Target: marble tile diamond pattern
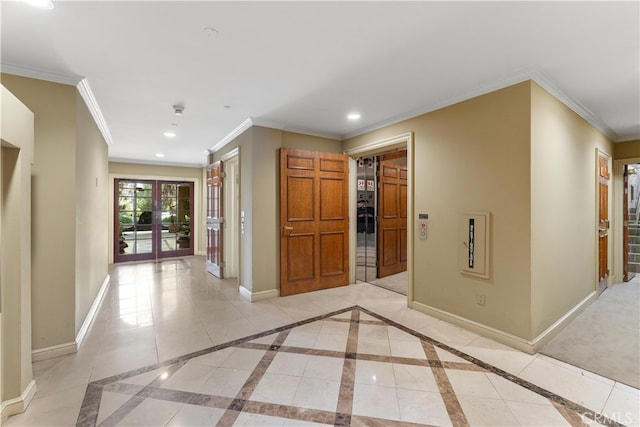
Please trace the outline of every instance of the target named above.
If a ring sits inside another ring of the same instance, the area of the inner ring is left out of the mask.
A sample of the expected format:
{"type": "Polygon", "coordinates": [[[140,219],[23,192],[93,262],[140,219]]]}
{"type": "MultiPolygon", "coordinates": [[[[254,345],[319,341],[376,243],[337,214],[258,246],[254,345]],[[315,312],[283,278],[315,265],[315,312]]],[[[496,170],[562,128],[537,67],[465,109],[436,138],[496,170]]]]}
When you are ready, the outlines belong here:
{"type": "Polygon", "coordinates": [[[459,351],[358,306],[348,308],[229,342],[156,364],[99,380],[88,384],[77,422],[78,426],[159,425],[268,425],[291,426],[315,425],[354,426],[408,426],[537,425],[572,426],[597,425],[620,426],[617,422],[459,351]]]}

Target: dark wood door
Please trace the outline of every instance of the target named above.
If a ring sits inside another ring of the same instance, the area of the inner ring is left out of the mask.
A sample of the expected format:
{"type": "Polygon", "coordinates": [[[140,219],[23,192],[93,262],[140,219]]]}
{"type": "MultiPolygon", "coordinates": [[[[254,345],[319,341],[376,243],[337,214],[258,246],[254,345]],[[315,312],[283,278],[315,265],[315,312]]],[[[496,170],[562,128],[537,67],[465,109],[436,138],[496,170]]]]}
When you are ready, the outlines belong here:
{"type": "Polygon", "coordinates": [[[281,148],[280,155],[280,295],[284,296],[340,286],[347,285],[349,268],[348,257],[348,163],[346,155],[281,148]]]}
{"type": "Polygon", "coordinates": [[[210,165],[207,169],[207,259],[206,265],[208,271],[218,278],[224,278],[223,254],[223,228],[222,224],[224,220],[222,217],[223,199],[222,195],[223,189],[223,164],[221,160],[210,165]]]}
{"type": "Polygon", "coordinates": [[[598,256],[599,260],[598,273],[598,293],[602,292],[606,286],[607,279],[609,274],[608,263],[608,250],[609,218],[608,201],[609,179],[610,175],[608,167],[608,158],[600,154],[598,158],[599,190],[599,198],[598,247],[598,256]]]}
{"type": "Polygon", "coordinates": [[[193,182],[121,179],[116,179],[114,199],[114,229],[115,233],[114,262],[147,260],[160,258],[193,255],[194,247],[192,239],[193,233],[193,182]]]}
{"type": "Polygon", "coordinates": [[[380,278],[406,271],[407,267],[407,171],[406,160],[401,163],[400,158],[406,159],[406,151],[384,155],[379,163],[378,226],[378,269],[377,276],[380,278]]]}

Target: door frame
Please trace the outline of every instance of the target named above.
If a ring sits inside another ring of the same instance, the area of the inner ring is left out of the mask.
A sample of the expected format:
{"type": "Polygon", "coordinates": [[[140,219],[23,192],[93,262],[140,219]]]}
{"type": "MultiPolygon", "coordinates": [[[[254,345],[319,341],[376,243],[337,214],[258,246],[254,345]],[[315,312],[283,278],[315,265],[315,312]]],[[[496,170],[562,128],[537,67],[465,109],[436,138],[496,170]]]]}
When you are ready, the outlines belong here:
{"type": "Polygon", "coordinates": [[[227,249],[223,251],[223,259],[225,263],[226,277],[235,277],[240,278],[240,244],[241,244],[239,223],[240,221],[240,199],[241,185],[233,183],[229,184],[228,180],[232,178],[232,174],[236,173],[239,181],[240,177],[240,158],[239,147],[236,148],[222,156],[220,160],[224,162],[225,166],[225,170],[223,198],[223,207],[222,214],[225,219],[223,226],[225,230],[223,234],[223,247],[227,249]]]}
{"type": "Polygon", "coordinates": [[[612,216],[611,214],[612,223],[610,236],[612,241],[613,246],[610,245],[613,257],[612,262],[613,272],[610,277],[614,283],[623,283],[623,242],[623,211],[624,183],[622,170],[624,165],[633,164],[640,164],[640,157],[632,158],[613,160],[613,170],[611,174],[612,180],[610,184],[613,202],[612,216]]]}
{"type": "Polygon", "coordinates": [[[596,279],[595,290],[598,296],[607,288],[611,285],[612,270],[611,237],[612,231],[611,224],[612,208],[612,198],[610,189],[612,185],[612,175],[611,171],[612,167],[612,157],[607,153],[597,148],[596,151],[596,231],[596,279]],[[601,225],[600,220],[600,212],[601,200],[600,188],[602,176],[601,175],[601,166],[600,159],[605,159],[608,175],[606,179],[607,198],[606,203],[607,217],[606,236],[607,240],[606,245],[606,270],[604,278],[600,280],[600,239],[600,229],[601,225]]]}
{"type": "Polygon", "coordinates": [[[349,263],[350,267],[349,278],[350,283],[356,283],[355,273],[356,269],[357,217],[357,181],[352,177],[357,177],[357,169],[356,158],[361,157],[373,156],[398,149],[407,149],[407,171],[408,175],[407,184],[407,272],[407,306],[412,307],[414,288],[414,234],[415,230],[414,217],[414,193],[413,189],[414,181],[414,132],[408,132],[345,150],[343,152],[349,156],[349,215],[351,219],[349,226],[350,240],[349,247],[349,263]]]}
{"type": "Polygon", "coordinates": [[[114,235],[114,199],[112,191],[115,187],[115,179],[145,180],[166,181],[172,181],[193,182],[194,188],[193,203],[193,217],[192,221],[193,231],[192,231],[194,255],[202,255],[201,251],[198,250],[201,237],[202,226],[200,222],[202,218],[202,213],[200,209],[201,198],[197,196],[200,185],[200,179],[191,177],[145,175],[123,173],[109,174],[109,188],[111,189],[109,198],[109,227],[109,256],[108,263],[114,264],[114,246],[115,242],[114,235]]]}

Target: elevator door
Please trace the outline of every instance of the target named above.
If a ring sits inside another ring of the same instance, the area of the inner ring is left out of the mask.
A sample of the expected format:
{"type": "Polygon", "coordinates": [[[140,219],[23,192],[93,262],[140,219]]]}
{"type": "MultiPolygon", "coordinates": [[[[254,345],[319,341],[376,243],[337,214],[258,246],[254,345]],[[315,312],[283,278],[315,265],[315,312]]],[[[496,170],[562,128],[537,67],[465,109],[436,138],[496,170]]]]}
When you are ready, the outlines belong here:
{"type": "Polygon", "coordinates": [[[376,157],[363,157],[357,159],[357,232],[356,259],[356,279],[360,281],[370,282],[376,279],[376,262],[377,258],[376,243],[376,209],[377,203],[376,168],[376,157]]]}

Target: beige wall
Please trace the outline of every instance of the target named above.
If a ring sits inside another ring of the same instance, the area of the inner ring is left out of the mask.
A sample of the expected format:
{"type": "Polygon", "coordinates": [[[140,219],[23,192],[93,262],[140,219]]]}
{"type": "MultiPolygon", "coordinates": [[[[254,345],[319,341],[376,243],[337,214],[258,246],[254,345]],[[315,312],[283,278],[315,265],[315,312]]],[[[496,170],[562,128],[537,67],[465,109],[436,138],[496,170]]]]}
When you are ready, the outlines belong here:
{"type": "Polygon", "coordinates": [[[240,252],[240,285],[253,294],[262,295],[274,295],[279,289],[279,245],[280,241],[279,218],[279,148],[283,147],[336,152],[341,152],[341,142],[335,140],[257,126],[252,126],[220,150],[211,156],[211,161],[217,161],[234,149],[239,148],[240,170],[240,210],[245,212],[245,230],[241,237],[240,252]]]}
{"type": "Polygon", "coordinates": [[[85,103],[77,92],[76,153],[76,198],[75,202],[76,222],[76,272],[75,293],[76,303],[75,334],[77,335],[103,282],[108,274],[108,230],[105,226],[108,222],[108,197],[110,193],[108,185],[108,153],[107,146],[85,103]]]}
{"type": "Polygon", "coordinates": [[[292,132],[282,131],[282,147],[318,151],[338,153],[342,153],[342,142],[337,140],[308,135],[292,132]]]}
{"type": "Polygon", "coordinates": [[[32,231],[33,235],[32,262],[33,350],[41,349],[74,341],[76,329],[75,285],[76,281],[75,261],[76,251],[76,119],[77,109],[76,87],[4,74],[1,82],[35,113],[35,142],[34,163],[32,171],[32,231]]]}
{"type": "Polygon", "coordinates": [[[414,240],[414,299],[417,303],[524,338],[529,337],[530,283],[529,275],[530,267],[529,136],[529,113],[530,91],[528,83],[522,83],[368,133],[345,141],[343,147],[347,150],[409,132],[414,132],[414,213],[429,213],[428,240],[414,240]],[[459,226],[461,213],[468,210],[492,212],[490,279],[480,279],[461,274],[459,270],[460,243],[459,226]],[[476,294],[486,295],[486,306],[476,304],[476,294]]]}
{"type": "Polygon", "coordinates": [[[114,252],[113,243],[113,200],[114,178],[126,178],[179,180],[194,181],[194,234],[198,237],[194,247],[195,253],[204,253],[206,246],[204,218],[206,218],[205,209],[205,197],[204,189],[207,183],[204,182],[202,168],[192,167],[169,166],[148,164],[129,163],[117,162],[108,162],[108,168],[109,180],[108,189],[109,207],[108,211],[109,235],[108,239],[109,257],[110,262],[113,262],[113,256],[114,252]]]}
{"type": "Polygon", "coordinates": [[[1,96],[2,109],[0,131],[0,294],[1,301],[0,314],[3,322],[0,326],[0,400],[2,411],[0,415],[0,424],[9,415],[23,411],[36,390],[32,379],[31,352],[31,166],[33,162],[34,130],[34,114],[3,86],[1,96]],[[14,399],[15,404],[8,405],[4,402],[14,399]],[[21,398],[24,394],[28,396],[24,402],[21,398]]]}
{"type": "Polygon", "coordinates": [[[613,153],[613,143],[575,113],[539,86],[533,82],[532,88],[531,163],[531,235],[532,327],[531,334],[534,338],[595,290],[597,281],[597,241],[595,232],[597,223],[596,148],[609,155],[613,153]]]}
{"type": "Polygon", "coordinates": [[[640,158],[640,140],[631,140],[633,141],[620,142],[614,144],[613,153],[614,160],[615,159],[640,158]]]}
{"type": "Polygon", "coordinates": [[[253,229],[253,266],[252,293],[263,292],[279,288],[279,245],[280,241],[279,216],[279,149],[282,145],[282,131],[257,126],[252,128],[253,134],[253,204],[250,216],[253,229]]]}

